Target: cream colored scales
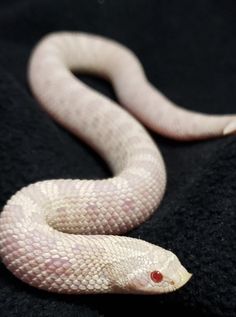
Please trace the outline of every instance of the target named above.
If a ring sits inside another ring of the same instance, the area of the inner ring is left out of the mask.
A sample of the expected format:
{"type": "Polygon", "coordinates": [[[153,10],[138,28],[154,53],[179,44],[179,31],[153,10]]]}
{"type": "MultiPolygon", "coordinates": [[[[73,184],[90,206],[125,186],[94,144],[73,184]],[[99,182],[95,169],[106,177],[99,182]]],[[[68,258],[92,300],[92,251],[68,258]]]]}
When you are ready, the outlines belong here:
{"type": "Polygon", "coordinates": [[[187,282],[191,276],[173,253],[162,248],[141,240],[118,235],[124,233],[137,226],[149,218],[159,205],[165,191],[166,175],[163,159],[157,147],[141,124],[130,114],[113,101],[88,87],[74,76],[70,70],[75,70],[99,75],[111,80],[120,103],[143,123],[160,134],[180,140],[188,140],[209,138],[235,132],[236,128],[236,116],[221,116],[205,115],[185,110],[173,104],[156,90],[147,80],[142,67],[136,56],[129,50],[116,42],[98,36],[81,33],[60,32],[52,34],[44,38],[36,47],[32,54],[29,65],[29,83],[35,97],[44,109],[57,121],[96,149],[105,159],[113,171],[115,176],[105,180],[52,180],[35,183],[20,190],[5,205],[0,218],[0,255],[3,262],[12,273],[25,282],[38,288],[59,293],[140,293],[151,294],[168,292],[177,289],[187,282]]]}

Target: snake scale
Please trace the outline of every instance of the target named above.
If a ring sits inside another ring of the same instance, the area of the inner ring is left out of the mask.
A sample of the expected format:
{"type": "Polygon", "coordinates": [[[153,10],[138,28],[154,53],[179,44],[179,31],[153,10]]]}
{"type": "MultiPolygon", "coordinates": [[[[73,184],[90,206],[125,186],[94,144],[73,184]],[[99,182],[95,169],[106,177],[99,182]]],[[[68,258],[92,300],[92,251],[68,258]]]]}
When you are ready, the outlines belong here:
{"type": "Polygon", "coordinates": [[[234,133],[236,129],[236,120],[234,115],[209,115],[185,110],[171,102],[148,82],[141,64],[132,51],[115,41],[98,36],[77,32],[57,32],[45,36],[34,49],[30,59],[28,75],[30,86],[35,97],[44,109],[58,122],[93,147],[107,162],[115,176],[104,180],[88,180],[66,179],[41,181],[27,186],[20,190],[10,198],[4,207],[0,219],[0,255],[3,262],[14,275],[30,285],[47,291],[72,294],[105,293],[130,293],[155,294],[173,291],[181,287],[190,279],[191,275],[181,264],[176,255],[169,251],[145,241],[120,235],[136,227],[150,217],[160,203],[165,191],[166,181],[166,173],[164,163],[158,148],[138,119],[149,128],[165,136],[179,140],[191,140],[204,139],[234,133]],[[101,76],[111,81],[119,101],[127,110],[121,107],[115,102],[90,88],[73,75],[73,70],[101,76]]]}

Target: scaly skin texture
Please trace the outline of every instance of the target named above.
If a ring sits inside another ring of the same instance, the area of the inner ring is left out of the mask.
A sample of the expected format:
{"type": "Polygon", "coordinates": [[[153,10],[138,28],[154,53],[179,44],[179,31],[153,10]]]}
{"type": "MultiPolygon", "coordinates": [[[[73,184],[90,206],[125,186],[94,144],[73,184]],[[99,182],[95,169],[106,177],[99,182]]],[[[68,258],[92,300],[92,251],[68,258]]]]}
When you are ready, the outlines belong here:
{"type": "Polygon", "coordinates": [[[136,293],[151,294],[168,292],[177,289],[186,283],[191,276],[173,253],[144,241],[118,235],[130,230],[149,218],[160,203],[165,190],[166,174],[162,157],[158,149],[142,125],[127,112],[114,102],[91,89],[81,82],[72,74],[71,70],[96,74],[111,80],[120,102],[124,106],[135,116],[150,128],[166,136],[181,140],[203,139],[231,133],[236,130],[235,116],[221,116],[205,115],[185,110],[173,104],[148,83],[141,65],[136,56],[126,48],[116,42],[97,36],[80,33],[72,33],[62,32],[49,35],[38,44],[33,53],[29,65],[29,81],[34,95],[42,106],[53,118],[96,149],[109,164],[116,176],[106,180],[52,180],[39,182],[25,187],[12,196],[3,209],[0,219],[0,255],[3,262],[12,273],[25,282],[40,289],[61,293],[136,293]],[[159,278],[154,278],[156,270],[159,278]]]}

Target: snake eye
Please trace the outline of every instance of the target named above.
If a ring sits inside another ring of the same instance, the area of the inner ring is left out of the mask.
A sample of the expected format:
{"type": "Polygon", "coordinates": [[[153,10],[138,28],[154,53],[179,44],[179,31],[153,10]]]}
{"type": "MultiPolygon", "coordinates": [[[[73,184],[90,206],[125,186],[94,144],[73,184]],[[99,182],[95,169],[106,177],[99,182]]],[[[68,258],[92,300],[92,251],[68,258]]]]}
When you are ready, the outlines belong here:
{"type": "Polygon", "coordinates": [[[153,282],[158,283],[159,283],[163,280],[163,276],[161,272],[157,271],[152,271],[154,272],[151,272],[150,276],[153,282]]]}

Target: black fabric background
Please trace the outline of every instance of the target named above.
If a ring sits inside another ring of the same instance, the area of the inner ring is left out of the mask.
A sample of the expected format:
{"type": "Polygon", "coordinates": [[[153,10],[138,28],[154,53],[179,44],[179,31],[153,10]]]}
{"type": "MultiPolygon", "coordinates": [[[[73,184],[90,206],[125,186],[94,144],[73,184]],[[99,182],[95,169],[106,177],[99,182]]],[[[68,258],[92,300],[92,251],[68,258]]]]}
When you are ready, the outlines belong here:
{"type": "MultiPolygon", "coordinates": [[[[172,100],[187,108],[204,112],[224,114],[236,112],[236,19],[236,6],[234,1],[204,0],[193,1],[97,0],[59,0],[55,1],[37,0],[7,1],[1,0],[0,5],[0,207],[2,208],[9,197],[23,186],[39,180],[55,178],[102,178],[111,175],[104,162],[88,147],[60,127],[41,110],[29,90],[27,83],[27,63],[32,47],[44,34],[57,30],[79,30],[101,34],[120,41],[136,52],[143,64],[150,81],[172,100]]],[[[166,195],[160,207],[151,219],[129,234],[173,250],[193,275],[191,282],[175,293],[159,296],[102,295],[98,296],[67,296],[47,293],[28,286],[17,279],[0,263],[0,316],[167,316],[171,314],[207,316],[235,316],[236,304],[236,222],[235,218],[236,196],[236,136],[201,142],[182,143],[166,139],[152,133],[164,156],[168,173],[168,183],[166,195]]],[[[114,99],[114,95],[109,84],[97,79],[83,76],[85,82],[114,99]]]]}

